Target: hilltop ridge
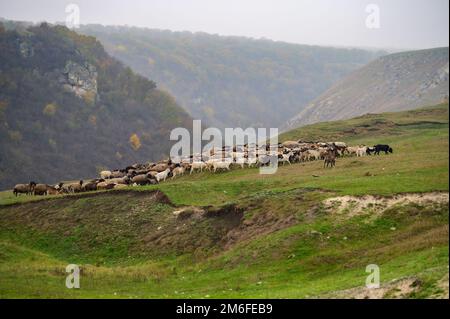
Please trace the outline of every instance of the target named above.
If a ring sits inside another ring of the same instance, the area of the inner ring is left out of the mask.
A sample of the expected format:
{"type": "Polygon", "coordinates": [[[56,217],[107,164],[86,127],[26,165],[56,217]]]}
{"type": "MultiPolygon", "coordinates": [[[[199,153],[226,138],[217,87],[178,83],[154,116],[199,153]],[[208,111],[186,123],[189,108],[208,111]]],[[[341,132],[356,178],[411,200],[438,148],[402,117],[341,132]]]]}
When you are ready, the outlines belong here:
{"type": "Polygon", "coordinates": [[[380,57],[367,65],[353,72],[334,85],[309,104],[285,124],[284,131],[308,124],[333,120],[347,119],[368,113],[376,113],[414,109],[421,106],[438,104],[448,100],[449,90],[449,47],[423,50],[402,52],[380,57]]]}

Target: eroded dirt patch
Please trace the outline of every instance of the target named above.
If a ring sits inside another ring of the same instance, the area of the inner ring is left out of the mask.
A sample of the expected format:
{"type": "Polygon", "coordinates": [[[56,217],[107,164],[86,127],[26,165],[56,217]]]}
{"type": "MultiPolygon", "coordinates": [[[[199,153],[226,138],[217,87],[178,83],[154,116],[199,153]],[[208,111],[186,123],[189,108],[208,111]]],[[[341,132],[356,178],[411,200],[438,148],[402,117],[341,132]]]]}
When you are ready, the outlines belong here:
{"type": "Polygon", "coordinates": [[[379,288],[374,288],[360,287],[339,291],[334,292],[326,296],[327,298],[350,299],[381,299],[385,298],[390,299],[399,299],[408,298],[409,295],[419,290],[422,284],[421,280],[415,277],[408,277],[406,278],[397,279],[381,285],[379,288]]]}
{"type": "Polygon", "coordinates": [[[449,202],[449,193],[441,192],[432,192],[430,193],[423,193],[401,194],[388,197],[368,195],[358,197],[354,196],[344,196],[329,198],[323,201],[324,208],[328,213],[351,217],[369,213],[373,215],[379,215],[387,209],[397,205],[405,205],[413,203],[415,204],[424,205],[436,203],[444,204],[449,202]]]}

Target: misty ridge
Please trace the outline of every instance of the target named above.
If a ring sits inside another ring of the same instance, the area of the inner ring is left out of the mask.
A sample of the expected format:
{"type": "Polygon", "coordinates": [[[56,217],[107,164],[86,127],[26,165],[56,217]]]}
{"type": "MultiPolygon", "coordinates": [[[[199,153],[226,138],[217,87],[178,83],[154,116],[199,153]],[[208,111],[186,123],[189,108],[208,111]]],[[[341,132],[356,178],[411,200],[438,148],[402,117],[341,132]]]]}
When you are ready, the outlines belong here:
{"type": "Polygon", "coordinates": [[[79,28],[81,33],[95,36],[102,42],[109,53],[133,68],[133,70],[157,82],[159,86],[167,90],[176,97],[178,103],[190,113],[192,117],[200,119],[212,126],[220,128],[231,127],[279,127],[296,114],[309,102],[341,78],[372,60],[388,53],[381,50],[348,49],[294,44],[241,37],[227,37],[203,33],[175,32],[142,28],[92,25],[83,25],[79,28]]]}

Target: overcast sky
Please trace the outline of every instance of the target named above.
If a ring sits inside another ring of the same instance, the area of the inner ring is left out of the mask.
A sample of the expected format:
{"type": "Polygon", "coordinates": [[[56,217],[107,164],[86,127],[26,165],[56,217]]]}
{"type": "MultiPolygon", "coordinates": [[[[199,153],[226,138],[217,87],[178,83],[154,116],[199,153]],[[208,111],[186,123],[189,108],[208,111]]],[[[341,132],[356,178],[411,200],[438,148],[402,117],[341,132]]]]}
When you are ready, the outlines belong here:
{"type": "Polygon", "coordinates": [[[178,31],[197,31],[225,35],[236,35],[306,44],[388,48],[428,48],[448,45],[449,33],[449,0],[222,0],[78,0],[74,1],[54,0],[0,0],[0,17],[15,20],[58,22],[66,20],[65,6],[73,2],[80,7],[80,24],[97,23],[107,25],[129,25],[178,31]],[[366,12],[368,4],[376,4],[379,9],[379,24],[377,29],[377,11],[366,12]],[[367,27],[367,19],[371,27],[367,27]]]}

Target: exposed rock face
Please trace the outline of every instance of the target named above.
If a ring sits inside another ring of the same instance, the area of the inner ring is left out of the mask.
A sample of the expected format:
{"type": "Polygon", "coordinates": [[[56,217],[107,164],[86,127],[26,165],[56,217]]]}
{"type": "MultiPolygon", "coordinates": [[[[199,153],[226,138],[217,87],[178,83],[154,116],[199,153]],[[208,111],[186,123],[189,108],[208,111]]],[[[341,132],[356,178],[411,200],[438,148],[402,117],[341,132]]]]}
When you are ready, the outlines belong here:
{"type": "Polygon", "coordinates": [[[95,97],[97,93],[97,77],[98,75],[95,66],[92,65],[86,62],[82,65],[75,62],[68,60],[63,71],[64,78],[63,79],[63,86],[67,89],[73,92],[80,97],[84,97],[89,94],[93,97],[95,97]]]}
{"type": "Polygon", "coordinates": [[[317,122],[345,119],[369,113],[376,113],[407,110],[429,105],[434,105],[449,99],[449,48],[443,48],[433,49],[398,53],[382,57],[354,72],[328,90],[318,98],[311,103],[287,123],[282,130],[286,130],[317,122]]]}

